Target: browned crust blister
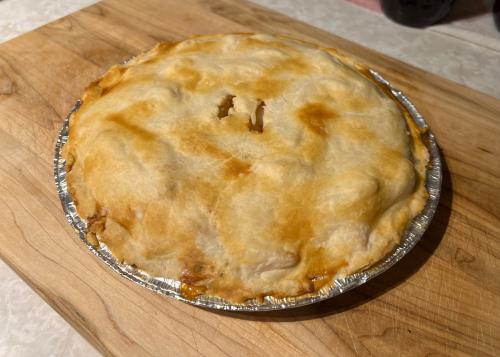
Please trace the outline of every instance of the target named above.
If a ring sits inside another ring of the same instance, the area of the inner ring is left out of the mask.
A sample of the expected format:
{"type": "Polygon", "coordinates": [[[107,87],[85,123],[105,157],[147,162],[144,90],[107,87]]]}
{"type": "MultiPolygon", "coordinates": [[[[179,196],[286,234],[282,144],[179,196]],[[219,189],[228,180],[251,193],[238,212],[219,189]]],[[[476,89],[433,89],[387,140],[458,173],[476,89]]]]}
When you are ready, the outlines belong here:
{"type": "Polygon", "coordinates": [[[335,278],[366,268],[384,257],[399,241],[410,220],[423,208],[427,195],[424,185],[428,154],[419,129],[402,106],[372,80],[366,68],[333,50],[282,37],[262,35],[239,34],[197,37],[174,44],[162,44],[122,65],[116,65],[86,88],[81,109],[71,117],[69,139],[62,152],[67,164],[69,190],[79,213],[88,223],[88,240],[95,245],[99,240],[106,244],[117,259],[152,274],[182,281],[182,294],[189,299],[204,294],[219,296],[235,302],[266,296],[285,297],[315,292],[335,278]]]}

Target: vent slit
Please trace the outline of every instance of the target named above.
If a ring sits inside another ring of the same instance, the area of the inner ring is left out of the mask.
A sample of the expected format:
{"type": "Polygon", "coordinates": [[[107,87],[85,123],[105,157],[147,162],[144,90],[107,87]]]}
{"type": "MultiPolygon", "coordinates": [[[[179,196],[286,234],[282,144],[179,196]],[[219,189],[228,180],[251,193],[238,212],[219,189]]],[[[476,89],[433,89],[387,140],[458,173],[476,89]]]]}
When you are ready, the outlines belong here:
{"type": "Polygon", "coordinates": [[[232,95],[226,95],[219,105],[218,108],[218,113],[217,115],[219,119],[221,119],[228,116],[229,110],[234,107],[233,99],[236,96],[232,95]]]}
{"type": "Polygon", "coordinates": [[[255,113],[255,122],[252,122],[251,118],[250,120],[249,118],[249,127],[250,131],[256,131],[260,133],[264,132],[263,131],[264,123],[264,110],[265,102],[263,101],[259,101],[259,103],[256,108],[255,113]]]}

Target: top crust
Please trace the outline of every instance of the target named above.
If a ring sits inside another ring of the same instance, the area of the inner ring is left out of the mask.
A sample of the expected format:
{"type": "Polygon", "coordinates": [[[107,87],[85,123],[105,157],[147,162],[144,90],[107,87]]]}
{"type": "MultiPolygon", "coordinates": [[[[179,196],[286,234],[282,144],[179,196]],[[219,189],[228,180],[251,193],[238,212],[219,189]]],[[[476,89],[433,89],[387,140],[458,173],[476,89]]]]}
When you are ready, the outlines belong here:
{"type": "Polygon", "coordinates": [[[287,38],[264,35],[239,34],[196,37],[174,44],[160,44],[126,64],[114,66],[86,89],[80,110],[71,117],[69,138],[63,153],[67,163],[69,189],[80,216],[88,221],[88,239],[97,244],[96,236],[107,245],[118,259],[154,275],[182,280],[184,295],[190,298],[202,293],[219,296],[235,302],[271,295],[277,297],[295,296],[316,291],[335,278],[367,268],[385,256],[400,240],[408,224],[423,208],[428,195],[424,186],[428,154],[416,126],[403,108],[371,80],[365,68],[329,49],[287,38]]]}

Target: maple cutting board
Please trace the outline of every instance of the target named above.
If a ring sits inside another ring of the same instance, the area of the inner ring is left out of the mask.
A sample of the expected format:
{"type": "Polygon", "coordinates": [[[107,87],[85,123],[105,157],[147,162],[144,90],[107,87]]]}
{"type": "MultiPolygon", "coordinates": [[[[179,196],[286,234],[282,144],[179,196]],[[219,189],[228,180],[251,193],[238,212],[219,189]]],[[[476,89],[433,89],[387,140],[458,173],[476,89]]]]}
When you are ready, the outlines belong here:
{"type": "Polygon", "coordinates": [[[424,355],[435,353],[454,355],[499,355],[500,344],[500,101],[361,47],[335,36],[249,3],[232,0],[149,0],[105,1],[0,45],[0,256],[40,295],[99,350],[108,355],[232,355],[280,356],[285,355],[424,355]],[[53,183],[52,163],[55,140],[64,117],[89,81],[95,78],[111,65],[151,47],[157,42],[176,40],[195,34],[250,31],[285,34],[334,47],[359,59],[380,72],[408,95],[427,120],[438,139],[446,161],[441,204],[429,230],[411,253],[386,273],[355,290],[325,302],[293,310],[270,313],[222,313],[203,310],[153,293],[115,274],[86,250],[66,221],[53,183]]]}

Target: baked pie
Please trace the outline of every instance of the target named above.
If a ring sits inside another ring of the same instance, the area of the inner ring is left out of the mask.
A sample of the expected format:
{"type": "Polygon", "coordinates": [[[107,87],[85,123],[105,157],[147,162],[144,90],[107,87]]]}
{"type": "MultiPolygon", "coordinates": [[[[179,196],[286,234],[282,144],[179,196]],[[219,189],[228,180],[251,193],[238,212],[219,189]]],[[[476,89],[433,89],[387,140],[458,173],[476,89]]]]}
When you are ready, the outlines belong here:
{"type": "Polygon", "coordinates": [[[69,138],[62,154],[66,161],[68,187],[80,216],[88,222],[87,239],[95,244],[105,243],[119,261],[135,266],[153,276],[167,277],[182,281],[182,292],[188,299],[204,293],[238,303],[263,296],[288,297],[315,292],[336,278],[364,269],[380,260],[398,244],[408,224],[423,208],[428,196],[424,185],[428,153],[418,129],[404,108],[372,80],[367,69],[333,50],[291,39],[266,35],[233,34],[196,37],[173,44],[163,43],[125,64],[113,66],[104,76],[90,84],[83,95],[81,108],[71,117],[69,138]]]}

